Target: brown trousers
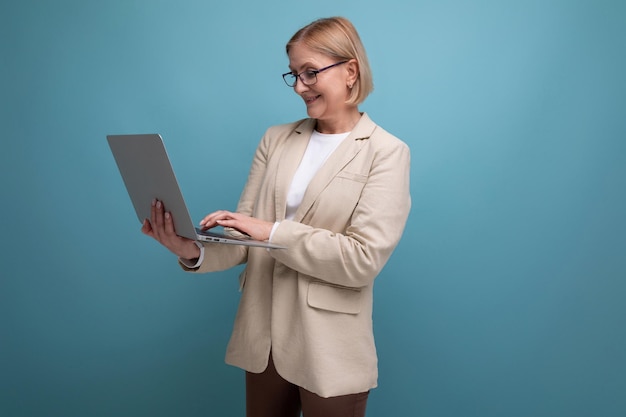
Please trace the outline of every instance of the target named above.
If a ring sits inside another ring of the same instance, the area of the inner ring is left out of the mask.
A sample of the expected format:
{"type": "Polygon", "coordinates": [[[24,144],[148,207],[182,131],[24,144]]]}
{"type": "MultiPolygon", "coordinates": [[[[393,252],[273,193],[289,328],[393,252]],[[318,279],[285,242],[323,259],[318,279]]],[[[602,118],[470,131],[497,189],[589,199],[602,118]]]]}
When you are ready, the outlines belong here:
{"type": "Polygon", "coordinates": [[[246,403],[247,417],[299,417],[301,412],[303,417],[364,417],[369,392],[326,398],[321,397],[309,391],[290,383],[281,377],[276,370],[270,354],[268,368],[260,374],[246,372],[246,403]]]}

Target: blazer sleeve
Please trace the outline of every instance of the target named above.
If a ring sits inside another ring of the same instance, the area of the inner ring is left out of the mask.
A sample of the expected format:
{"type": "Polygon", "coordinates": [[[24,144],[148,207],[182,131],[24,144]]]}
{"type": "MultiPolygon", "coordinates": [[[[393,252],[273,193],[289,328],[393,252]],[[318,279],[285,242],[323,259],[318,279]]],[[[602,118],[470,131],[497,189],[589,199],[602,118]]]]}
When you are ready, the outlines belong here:
{"type": "MultiPolygon", "coordinates": [[[[320,226],[304,224],[292,221],[282,221],[275,231],[272,241],[287,246],[288,250],[269,252],[276,260],[301,273],[333,284],[350,287],[361,287],[370,285],[388,260],[402,235],[411,205],[409,182],[410,178],[410,150],[405,143],[383,131],[378,138],[372,137],[373,155],[366,181],[345,232],[333,232],[320,226]]],[[[321,205],[316,211],[325,210],[321,205]]]]}

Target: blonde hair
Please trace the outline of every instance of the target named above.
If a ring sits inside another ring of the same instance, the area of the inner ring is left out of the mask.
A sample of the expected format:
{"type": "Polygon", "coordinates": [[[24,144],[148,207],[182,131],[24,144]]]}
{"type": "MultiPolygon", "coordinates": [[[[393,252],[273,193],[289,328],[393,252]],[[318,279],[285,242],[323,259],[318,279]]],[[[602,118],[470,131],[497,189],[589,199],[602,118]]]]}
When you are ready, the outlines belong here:
{"type": "Polygon", "coordinates": [[[358,76],[346,103],[358,105],[363,102],[373,90],[373,78],[365,50],[357,31],[348,19],[341,17],[331,17],[316,20],[297,31],[286,45],[287,55],[293,46],[299,43],[315,51],[338,60],[346,60],[355,59],[358,64],[358,76]]]}

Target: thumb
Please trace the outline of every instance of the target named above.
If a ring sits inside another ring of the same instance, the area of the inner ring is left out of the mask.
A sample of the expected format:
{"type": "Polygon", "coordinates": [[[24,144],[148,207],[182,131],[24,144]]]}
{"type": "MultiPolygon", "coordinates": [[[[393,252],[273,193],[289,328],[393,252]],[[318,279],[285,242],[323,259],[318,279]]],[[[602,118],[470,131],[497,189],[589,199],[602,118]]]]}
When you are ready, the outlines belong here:
{"type": "Polygon", "coordinates": [[[145,219],[142,226],[141,231],[143,233],[149,236],[153,236],[152,229],[151,225],[148,219],[145,219]]]}

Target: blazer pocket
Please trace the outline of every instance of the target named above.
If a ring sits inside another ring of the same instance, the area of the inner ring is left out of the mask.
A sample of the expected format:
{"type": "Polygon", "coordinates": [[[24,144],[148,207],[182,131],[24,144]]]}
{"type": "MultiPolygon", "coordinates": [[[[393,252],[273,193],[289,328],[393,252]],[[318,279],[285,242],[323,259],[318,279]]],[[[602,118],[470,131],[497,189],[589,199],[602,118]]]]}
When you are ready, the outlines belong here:
{"type": "Polygon", "coordinates": [[[361,289],[339,286],[315,281],[311,281],[308,286],[307,301],[308,305],[313,308],[347,314],[358,314],[361,310],[361,289]]]}
{"type": "Polygon", "coordinates": [[[338,178],[342,178],[359,182],[363,183],[367,182],[368,176],[359,173],[346,171],[340,171],[337,175],[338,178]]]}

